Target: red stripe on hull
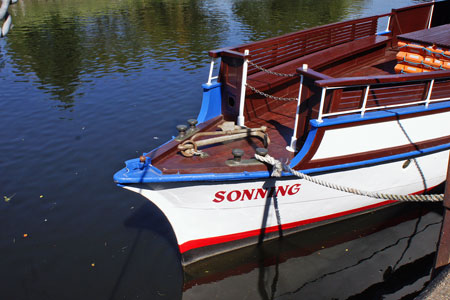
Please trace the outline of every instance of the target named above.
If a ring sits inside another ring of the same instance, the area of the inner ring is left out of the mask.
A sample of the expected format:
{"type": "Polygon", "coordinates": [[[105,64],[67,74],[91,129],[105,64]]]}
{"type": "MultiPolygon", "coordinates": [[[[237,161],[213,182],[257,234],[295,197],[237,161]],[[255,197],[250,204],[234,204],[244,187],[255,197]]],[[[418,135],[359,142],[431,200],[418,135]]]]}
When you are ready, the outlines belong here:
{"type": "MultiPolygon", "coordinates": [[[[260,235],[262,232],[267,233],[278,231],[280,228],[277,224],[276,226],[268,227],[261,229],[252,230],[244,232],[220,236],[201,239],[193,240],[186,242],[179,246],[180,252],[183,253],[193,249],[217,244],[224,243],[241,239],[260,235]]],[[[388,200],[375,204],[354,209],[342,212],[319,217],[295,222],[285,224],[281,225],[281,229],[285,230],[327,220],[344,216],[376,208],[396,202],[397,201],[388,200]]]]}

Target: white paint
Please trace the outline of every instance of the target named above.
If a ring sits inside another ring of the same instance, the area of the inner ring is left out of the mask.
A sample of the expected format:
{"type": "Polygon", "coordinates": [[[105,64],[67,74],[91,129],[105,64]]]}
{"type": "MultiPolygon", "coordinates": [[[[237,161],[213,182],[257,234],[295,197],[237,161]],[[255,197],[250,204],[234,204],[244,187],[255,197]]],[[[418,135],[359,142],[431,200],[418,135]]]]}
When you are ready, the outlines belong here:
{"type": "MultiPolygon", "coordinates": [[[[262,186],[301,184],[300,192],[293,196],[278,196],[279,215],[283,224],[301,221],[346,211],[378,203],[382,201],[366,197],[349,194],[324,187],[299,179],[283,180],[277,181],[272,178],[265,181],[248,181],[209,183],[172,183],[148,185],[148,189],[140,189],[132,186],[126,188],[141,194],[157,205],[167,217],[173,228],[180,246],[187,241],[238,233],[278,225],[273,199],[268,204],[266,199],[249,200],[230,202],[226,200],[219,203],[213,202],[215,193],[222,190],[227,191],[262,188],[262,186]]],[[[417,164],[411,163],[406,169],[402,169],[403,161],[321,175],[316,177],[323,180],[364,190],[388,193],[408,194],[434,186],[444,181],[445,177],[449,150],[436,153],[417,158],[417,164]]]]}
{"type": "MultiPolygon", "coordinates": [[[[245,119],[244,114],[245,102],[246,86],[247,78],[248,62],[248,58],[246,57],[244,59],[242,77],[241,92],[240,99],[240,103],[239,114],[237,120],[237,124],[240,126],[245,126],[245,119]]],[[[245,49],[244,54],[246,56],[249,54],[249,50],[245,49]]]]}
{"type": "Polygon", "coordinates": [[[328,158],[367,152],[416,143],[450,135],[450,126],[447,125],[450,118],[450,111],[418,117],[405,119],[398,121],[383,122],[335,129],[326,130],[322,141],[312,160],[328,158]]]}

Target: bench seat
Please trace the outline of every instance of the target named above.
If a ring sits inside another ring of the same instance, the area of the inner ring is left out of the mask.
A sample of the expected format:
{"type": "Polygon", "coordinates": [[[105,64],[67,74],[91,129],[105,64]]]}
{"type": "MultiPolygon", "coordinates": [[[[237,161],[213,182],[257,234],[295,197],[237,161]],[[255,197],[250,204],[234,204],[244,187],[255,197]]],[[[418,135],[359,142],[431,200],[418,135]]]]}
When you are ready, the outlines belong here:
{"type": "MultiPolygon", "coordinates": [[[[296,73],[296,69],[300,67],[304,64],[308,64],[308,67],[317,70],[319,70],[324,67],[362,52],[385,45],[392,39],[386,36],[373,35],[335,46],[303,56],[288,62],[278,65],[269,69],[271,71],[280,73],[291,74],[296,73]]],[[[248,76],[247,83],[258,90],[267,91],[285,82],[292,80],[294,78],[286,77],[282,77],[268,74],[262,71],[259,71],[248,76]]],[[[253,94],[253,92],[248,90],[248,95],[253,94]]]]}

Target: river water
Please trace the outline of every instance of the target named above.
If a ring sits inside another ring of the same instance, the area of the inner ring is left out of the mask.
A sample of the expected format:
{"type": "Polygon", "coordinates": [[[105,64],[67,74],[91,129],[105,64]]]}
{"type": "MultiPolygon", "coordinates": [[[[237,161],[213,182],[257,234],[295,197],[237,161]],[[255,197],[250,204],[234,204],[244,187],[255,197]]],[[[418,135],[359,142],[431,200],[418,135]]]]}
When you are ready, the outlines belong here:
{"type": "Polygon", "coordinates": [[[10,7],[14,28],[0,43],[0,299],[352,299],[412,299],[428,280],[441,220],[439,206],[415,205],[398,207],[267,244],[262,247],[252,247],[198,264],[183,271],[174,236],[165,218],[147,201],[138,195],[121,189],[113,183],[112,175],[124,166],[123,162],[159,145],[176,133],[174,126],[198,115],[201,99],[201,83],[206,81],[208,69],[208,50],[269,37],[313,26],[387,12],[392,8],[422,2],[410,0],[283,0],[95,0],[22,0],[10,7]]]}

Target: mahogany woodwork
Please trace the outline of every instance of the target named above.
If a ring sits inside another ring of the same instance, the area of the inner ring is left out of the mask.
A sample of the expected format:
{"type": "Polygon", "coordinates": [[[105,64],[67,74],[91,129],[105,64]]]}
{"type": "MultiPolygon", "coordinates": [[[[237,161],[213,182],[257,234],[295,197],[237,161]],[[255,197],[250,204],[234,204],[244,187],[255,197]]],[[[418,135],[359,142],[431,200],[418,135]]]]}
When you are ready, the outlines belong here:
{"type": "MultiPolygon", "coordinates": [[[[320,70],[325,69],[323,73],[328,74],[326,71],[332,63],[338,63],[340,69],[342,66],[342,60],[358,54],[358,57],[361,61],[361,53],[368,50],[369,54],[380,47],[383,51],[377,55],[378,57],[383,56],[386,45],[390,38],[385,36],[369,36],[358,40],[329,48],[286,62],[270,69],[272,71],[280,73],[291,74],[295,73],[297,68],[301,68],[303,64],[307,64],[309,68],[320,70]]],[[[265,91],[284,82],[289,81],[289,79],[285,77],[275,76],[261,71],[249,75],[247,82],[259,90],[265,91]]],[[[366,58],[362,58],[363,62],[366,58]]]]}
{"type": "Polygon", "coordinates": [[[442,47],[449,49],[450,47],[450,24],[447,24],[439,26],[433,28],[420,30],[397,36],[398,40],[414,42],[419,43],[425,45],[434,45],[442,47]]]}
{"type": "MultiPolygon", "coordinates": [[[[219,79],[221,83],[222,115],[199,126],[202,131],[215,131],[222,122],[229,120],[235,121],[239,111],[243,64],[246,58],[259,65],[272,71],[297,75],[293,77],[280,77],[268,74],[249,65],[247,83],[252,86],[276,97],[298,97],[301,75],[303,80],[298,122],[294,124],[298,101],[282,101],[270,99],[246,89],[244,116],[248,127],[266,126],[271,142],[268,148],[271,155],[282,160],[291,160],[295,154],[287,151],[286,146],[290,145],[294,125],[297,125],[297,151],[301,148],[311,128],[310,120],[318,118],[322,87],[334,87],[338,88],[326,92],[323,113],[347,111],[361,107],[367,85],[371,85],[366,107],[371,108],[426,99],[431,79],[435,80],[431,99],[449,98],[450,94],[450,71],[441,71],[413,74],[394,74],[397,35],[426,28],[432,3],[425,3],[408,8],[395,10],[388,15],[392,16],[391,27],[392,33],[384,36],[375,35],[378,16],[327,25],[235,47],[230,47],[209,51],[210,56],[222,58],[219,79]],[[242,53],[247,49],[251,52],[247,57],[242,53]],[[309,64],[307,69],[302,69],[302,64],[309,64]]],[[[200,149],[210,156],[185,158],[177,150],[178,142],[172,141],[148,154],[152,160],[152,164],[166,174],[215,173],[247,172],[269,170],[265,164],[229,167],[225,160],[233,158],[231,151],[235,148],[244,149],[243,160],[252,158],[256,148],[263,146],[259,138],[247,138],[204,147],[200,149]]],[[[450,142],[450,136],[418,143],[341,157],[311,161],[326,130],[349,124],[319,128],[310,150],[296,168],[301,169],[313,168],[382,157],[429,147],[450,142]]],[[[432,24],[439,25],[448,17],[440,11],[432,24]]],[[[386,121],[396,117],[387,117],[382,119],[363,121],[371,123],[386,121]]],[[[424,112],[413,115],[427,114],[432,112],[424,112]]],[[[436,8],[445,6],[436,3],[436,8]]],[[[414,117],[406,115],[399,118],[414,117]]]]}
{"type": "MultiPolygon", "coordinates": [[[[173,140],[165,144],[160,147],[153,150],[145,155],[146,157],[150,158],[152,164],[156,164],[163,160],[167,160],[178,152],[178,149],[177,149],[179,142],[175,140],[173,140]]],[[[224,121],[222,116],[218,116],[210,120],[198,125],[197,127],[200,131],[204,131],[211,130],[211,128],[214,128],[224,121]]]]}
{"type": "Polygon", "coordinates": [[[393,47],[397,42],[397,36],[401,34],[407,33],[418,30],[424,29],[428,27],[429,19],[431,10],[433,3],[426,3],[418,5],[409,7],[395,9],[392,10],[392,14],[390,25],[390,30],[392,34],[393,38],[393,47]]]}
{"type": "MultiPolygon", "coordinates": [[[[374,16],[365,18],[332,24],[325,25],[318,27],[276,37],[231,48],[226,48],[210,51],[209,54],[213,57],[222,57],[226,55],[226,52],[230,50],[242,53],[247,49],[250,51],[250,59],[259,65],[265,68],[270,68],[305,55],[312,53],[331,47],[365,37],[374,35],[376,31],[378,16],[374,16]]],[[[250,74],[260,71],[250,66],[248,72],[250,74]]]]}
{"type": "MultiPolygon", "coordinates": [[[[418,142],[413,144],[405,145],[384,149],[336,157],[332,157],[325,159],[311,160],[317,151],[323,138],[325,131],[335,129],[348,127],[348,124],[340,124],[332,126],[319,128],[309,151],[302,160],[294,169],[304,169],[325,167],[343,163],[348,163],[373,159],[408,152],[424,149],[435,146],[450,143],[450,136],[441,137],[435,139],[418,142]]],[[[369,120],[361,121],[352,125],[354,126],[377,123],[378,122],[394,121],[396,120],[400,121],[410,118],[432,114],[435,112],[424,111],[419,113],[399,116],[392,116],[377,120],[369,120]]],[[[450,111],[450,108],[439,110],[441,112],[450,111]]]]}
{"type": "Polygon", "coordinates": [[[316,81],[317,86],[322,87],[332,87],[362,85],[380,84],[397,83],[401,83],[417,81],[422,81],[436,79],[444,79],[450,77],[450,71],[446,70],[438,71],[410,74],[401,74],[391,75],[375,76],[355,77],[339,78],[335,78],[316,81]]]}
{"type": "MultiPolygon", "coordinates": [[[[168,156],[166,154],[166,159],[152,160],[153,165],[158,168],[166,174],[187,173],[215,173],[253,171],[262,171],[267,170],[267,166],[263,164],[255,166],[245,166],[241,167],[237,166],[230,167],[225,164],[226,160],[233,158],[232,151],[235,148],[243,149],[245,153],[242,159],[249,159],[254,157],[255,149],[264,146],[259,138],[248,138],[234,141],[217,144],[210,146],[203,147],[199,149],[209,154],[209,157],[203,158],[197,156],[189,158],[183,157],[176,148],[172,149],[175,152],[168,156]]],[[[266,126],[271,142],[268,147],[269,153],[276,153],[280,154],[280,159],[291,160],[293,157],[293,153],[287,152],[285,148],[289,145],[292,134],[295,115],[290,112],[295,111],[296,103],[288,102],[252,121],[246,126],[255,127],[266,126]]],[[[210,131],[215,131],[222,121],[218,121],[213,123],[210,131]]],[[[178,145],[178,141],[174,144],[178,145]]]]}

